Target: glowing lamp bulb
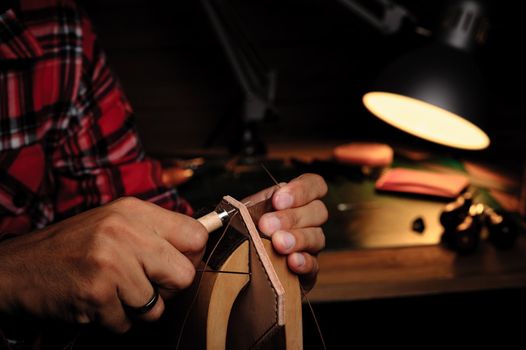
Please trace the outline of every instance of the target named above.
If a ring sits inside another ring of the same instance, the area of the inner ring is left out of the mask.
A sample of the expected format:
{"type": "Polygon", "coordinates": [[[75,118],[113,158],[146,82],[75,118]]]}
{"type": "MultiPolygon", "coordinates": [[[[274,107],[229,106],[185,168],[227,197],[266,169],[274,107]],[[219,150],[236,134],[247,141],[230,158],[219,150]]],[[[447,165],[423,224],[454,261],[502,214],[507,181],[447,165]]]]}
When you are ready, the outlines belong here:
{"type": "Polygon", "coordinates": [[[452,147],[469,150],[480,150],[489,146],[490,140],[486,133],[474,124],[463,118],[455,114],[423,101],[401,95],[384,92],[369,92],[363,96],[363,103],[369,111],[379,118],[397,128],[416,136],[433,142],[452,147]]]}

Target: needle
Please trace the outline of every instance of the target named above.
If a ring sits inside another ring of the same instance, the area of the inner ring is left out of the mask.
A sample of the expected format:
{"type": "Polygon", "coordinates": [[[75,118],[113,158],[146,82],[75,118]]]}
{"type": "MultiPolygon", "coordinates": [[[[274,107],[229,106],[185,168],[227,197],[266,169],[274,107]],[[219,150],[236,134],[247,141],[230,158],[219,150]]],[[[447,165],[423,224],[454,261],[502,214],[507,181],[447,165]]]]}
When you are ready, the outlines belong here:
{"type": "MultiPolygon", "coordinates": [[[[233,209],[227,212],[224,208],[222,211],[213,211],[197,219],[200,223],[204,225],[208,232],[208,234],[222,227],[228,219],[232,213],[234,213],[237,209],[233,209]]],[[[277,186],[281,188],[281,186],[267,168],[261,163],[261,166],[277,186]]],[[[251,201],[247,201],[249,202],[243,203],[246,207],[251,201]]]]}
{"type": "Polygon", "coordinates": [[[233,209],[229,211],[224,210],[220,211],[213,211],[197,219],[207,230],[208,234],[222,227],[225,222],[227,221],[231,214],[235,212],[236,209],[233,209]]]}
{"type": "MultiPolygon", "coordinates": [[[[211,212],[197,219],[207,230],[208,234],[222,227],[225,223],[236,210],[235,208],[228,211],[224,209],[211,212]]],[[[242,203],[246,206],[251,203],[249,201],[245,203],[242,203]]]]}

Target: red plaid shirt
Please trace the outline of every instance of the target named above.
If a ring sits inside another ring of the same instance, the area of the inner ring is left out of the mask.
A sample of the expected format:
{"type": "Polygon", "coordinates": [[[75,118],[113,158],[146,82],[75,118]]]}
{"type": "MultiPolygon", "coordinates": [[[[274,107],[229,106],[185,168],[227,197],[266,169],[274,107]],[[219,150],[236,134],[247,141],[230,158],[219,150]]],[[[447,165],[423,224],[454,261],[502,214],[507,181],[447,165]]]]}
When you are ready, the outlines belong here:
{"type": "Polygon", "coordinates": [[[0,235],[25,233],[105,203],[122,196],[135,196],[189,214],[191,208],[173,191],[163,187],[160,180],[160,167],[158,163],[146,158],[134,127],[131,108],[116,79],[108,67],[88,20],[70,0],[20,0],[18,5],[1,12],[7,0],[0,0],[0,235]]]}
{"type": "MultiPolygon", "coordinates": [[[[135,196],[190,215],[192,209],[175,192],[162,186],[160,164],[146,158],[134,127],[131,108],[116,79],[108,67],[88,20],[71,0],[25,0],[8,2],[0,0],[0,239],[29,232],[91,208],[99,206],[121,196],[135,196]]],[[[3,341],[0,329],[0,349],[8,346],[3,341]]]]}

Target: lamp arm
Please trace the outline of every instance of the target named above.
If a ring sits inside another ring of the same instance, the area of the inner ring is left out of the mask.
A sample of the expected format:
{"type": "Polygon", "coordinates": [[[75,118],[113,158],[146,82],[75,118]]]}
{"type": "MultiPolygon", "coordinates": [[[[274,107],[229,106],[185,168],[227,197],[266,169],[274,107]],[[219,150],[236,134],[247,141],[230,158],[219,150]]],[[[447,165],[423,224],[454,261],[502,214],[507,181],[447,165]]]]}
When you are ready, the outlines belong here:
{"type": "Polygon", "coordinates": [[[365,1],[351,0],[339,0],[344,6],[373,26],[384,34],[393,34],[399,31],[402,26],[404,20],[407,19],[411,20],[412,22],[416,22],[414,16],[405,8],[389,0],[383,0],[367,1],[368,7],[364,5],[365,1]],[[376,6],[380,5],[382,8],[381,14],[371,8],[371,3],[376,6]]]}
{"type": "Polygon", "coordinates": [[[226,2],[219,0],[202,0],[202,3],[214,30],[221,44],[237,80],[241,87],[245,96],[243,117],[246,122],[263,120],[266,114],[267,110],[273,110],[273,103],[276,93],[276,72],[267,68],[242,31],[239,21],[232,9],[228,6],[226,2]]]}

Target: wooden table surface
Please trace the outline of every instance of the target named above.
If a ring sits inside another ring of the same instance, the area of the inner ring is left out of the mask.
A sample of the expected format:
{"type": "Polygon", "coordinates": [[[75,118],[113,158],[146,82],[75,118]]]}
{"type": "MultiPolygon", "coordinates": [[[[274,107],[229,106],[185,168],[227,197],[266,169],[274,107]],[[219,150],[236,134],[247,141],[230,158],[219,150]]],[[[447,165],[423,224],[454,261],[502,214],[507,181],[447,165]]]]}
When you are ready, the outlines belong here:
{"type": "Polygon", "coordinates": [[[503,288],[526,287],[526,237],[520,236],[514,247],[507,251],[499,251],[484,241],[474,254],[463,256],[439,246],[343,251],[326,251],[320,254],[319,259],[320,270],[317,284],[307,297],[312,302],[347,301],[456,292],[479,291],[503,288]]]}
{"type": "MultiPolygon", "coordinates": [[[[311,302],[347,301],[460,292],[480,291],[505,288],[526,287],[526,236],[521,234],[514,247],[502,252],[483,240],[477,251],[469,255],[460,255],[440,245],[427,245],[402,248],[344,250],[326,250],[319,255],[320,270],[317,284],[308,296],[311,302]]],[[[276,147],[270,152],[279,157],[301,156],[319,158],[330,156],[330,149],[335,146],[331,144],[324,147],[315,146],[287,147],[276,147]]]]}
{"type": "MultiPolygon", "coordinates": [[[[322,302],[345,301],[428,295],[446,293],[480,291],[507,288],[526,287],[526,235],[522,234],[512,249],[505,251],[498,250],[487,242],[481,241],[478,251],[469,255],[460,255],[438,244],[417,246],[368,249],[325,250],[319,256],[320,271],[317,284],[307,296],[311,302],[322,302]]],[[[283,159],[293,157],[307,160],[312,159],[325,159],[331,156],[333,147],[339,143],[327,143],[322,146],[305,144],[297,145],[275,145],[270,147],[269,157],[283,159]]]]}

